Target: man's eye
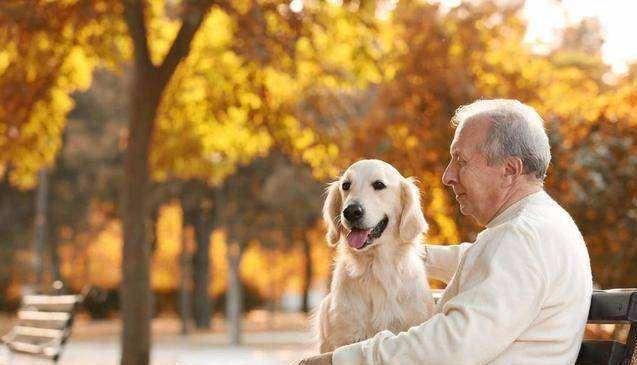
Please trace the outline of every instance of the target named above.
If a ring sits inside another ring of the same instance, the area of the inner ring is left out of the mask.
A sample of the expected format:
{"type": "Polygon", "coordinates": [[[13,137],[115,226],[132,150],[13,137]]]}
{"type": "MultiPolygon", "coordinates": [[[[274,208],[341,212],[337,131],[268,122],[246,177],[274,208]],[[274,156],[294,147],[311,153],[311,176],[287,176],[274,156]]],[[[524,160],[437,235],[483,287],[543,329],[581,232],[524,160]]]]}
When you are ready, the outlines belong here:
{"type": "Polygon", "coordinates": [[[348,181],[346,181],[342,183],[342,189],[346,191],[350,189],[351,183],[348,181]]]}
{"type": "Polygon", "coordinates": [[[383,182],[379,181],[375,181],[372,185],[375,190],[381,190],[386,188],[386,186],[383,182]]]}
{"type": "Polygon", "coordinates": [[[466,165],[466,161],[461,160],[457,160],[458,167],[459,166],[461,167],[466,165]]]}

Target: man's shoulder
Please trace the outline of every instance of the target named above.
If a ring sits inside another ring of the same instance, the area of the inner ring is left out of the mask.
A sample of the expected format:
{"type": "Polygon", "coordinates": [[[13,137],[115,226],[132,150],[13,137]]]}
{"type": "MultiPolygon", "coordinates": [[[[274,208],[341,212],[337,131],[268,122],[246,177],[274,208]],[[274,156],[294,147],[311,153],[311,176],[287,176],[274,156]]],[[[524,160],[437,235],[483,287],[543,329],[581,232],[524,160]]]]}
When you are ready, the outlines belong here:
{"type": "Polygon", "coordinates": [[[519,249],[521,245],[525,246],[538,257],[551,257],[550,261],[561,260],[577,251],[585,250],[586,246],[580,231],[568,213],[553,201],[553,204],[543,204],[539,206],[529,206],[522,210],[510,220],[494,229],[491,237],[496,238],[498,245],[502,245],[501,249],[507,247],[513,250],[519,249]]]}
{"type": "Polygon", "coordinates": [[[558,242],[565,239],[575,239],[579,241],[581,238],[581,233],[569,215],[558,206],[549,210],[542,210],[526,209],[522,210],[514,217],[498,226],[492,227],[482,232],[482,239],[490,241],[504,239],[518,241],[524,240],[530,243],[543,244],[554,242],[558,242]]]}
{"type": "Polygon", "coordinates": [[[497,223],[488,225],[490,231],[501,231],[513,226],[525,227],[532,229],[535,227],[545,227],[551,224],[558,224],[565,220],[572,221],[569,214],[554,200],[543,190],[525,197],[515,203],[502,214],[506,219],[496,218],[497,223]]]}
{"type": "Polygon", "coordinates": [[[562,206],[549,196],[546,192],[543,191],[533,199],[525,203],[516,213],[514,217],[508,222],[509,228],[514,227],[525,232],[533,233],[535,236],[540,237],[547,235],[554,235],[557,233],[575,233],[579,236],[579,230],[571,216],[562,206]]]}

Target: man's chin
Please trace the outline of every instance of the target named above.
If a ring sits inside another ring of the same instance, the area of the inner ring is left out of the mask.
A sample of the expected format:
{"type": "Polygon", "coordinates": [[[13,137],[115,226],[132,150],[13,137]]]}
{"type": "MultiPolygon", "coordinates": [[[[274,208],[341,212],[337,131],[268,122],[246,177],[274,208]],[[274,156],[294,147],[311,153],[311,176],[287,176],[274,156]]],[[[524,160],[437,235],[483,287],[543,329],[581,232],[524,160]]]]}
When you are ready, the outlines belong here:
{"type": "Polygon", "coordinates": [[[460,211],[463,216],[465,216],[473,218],[473,220],[480,225],[485,225],[487,224],[478,219],[468,207],[460,205],[460,211]]]}
{"type": "Polygon", "coordinates": [[[462,215],[467,216],[472,216],[472,212],[470,208],[464,204],[461,203],[460,206],[460,211],[462,215]]]}

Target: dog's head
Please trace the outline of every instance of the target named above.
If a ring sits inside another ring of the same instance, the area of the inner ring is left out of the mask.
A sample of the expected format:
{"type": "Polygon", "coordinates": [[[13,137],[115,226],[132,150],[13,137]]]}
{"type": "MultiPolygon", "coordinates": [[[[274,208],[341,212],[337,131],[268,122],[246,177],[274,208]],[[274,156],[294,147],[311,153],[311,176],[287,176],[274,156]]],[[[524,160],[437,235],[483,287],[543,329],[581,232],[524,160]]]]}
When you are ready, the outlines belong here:
{"type": "Polygon", "coordinates": [[[327,226],[327,240],[330,245],[335,245],[342,240],[353,250],[362,251],[385,242],[399,240],[405,243],[411,243],[428,228],[420,206],[419,192],[412,179],[403,177],[394,167],[380,160],[361,160],[350,166],[340,178],[329,185],[323,209],[323,216],[327,226]]]}

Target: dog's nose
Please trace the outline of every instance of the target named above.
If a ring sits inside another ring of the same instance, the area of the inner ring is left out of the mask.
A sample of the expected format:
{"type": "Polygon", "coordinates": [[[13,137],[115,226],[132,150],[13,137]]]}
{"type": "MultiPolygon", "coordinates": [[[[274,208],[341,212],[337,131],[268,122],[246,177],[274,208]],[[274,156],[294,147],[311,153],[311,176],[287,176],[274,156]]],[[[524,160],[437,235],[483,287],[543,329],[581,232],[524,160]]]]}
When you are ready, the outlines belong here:
{"type": "Polygon", "coordinates": [[[364,210],[361,204],[357,203],[353,203],[349,205],[344,209],[343,214],[347,221],[352,222],[354,222],[360,219],[364,214],[364,210]]]}

